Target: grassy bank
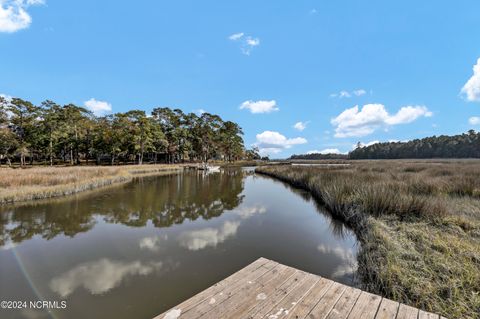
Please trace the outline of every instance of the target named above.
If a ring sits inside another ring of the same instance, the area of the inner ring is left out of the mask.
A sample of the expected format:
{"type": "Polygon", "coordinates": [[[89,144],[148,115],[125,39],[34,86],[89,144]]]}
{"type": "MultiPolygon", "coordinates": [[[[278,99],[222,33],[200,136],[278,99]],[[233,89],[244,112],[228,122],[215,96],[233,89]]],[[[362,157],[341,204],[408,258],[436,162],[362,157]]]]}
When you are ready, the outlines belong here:
{"type": "Polygon", "coordinates": [[[345,167],[294,167],[290,166],[260,167],[256,171],[282,180],[295,186],[309,190],[334,216],[346,222],[355,232],[362,245],[358,258],[358,272],[364,289],[426,310],[436,312],[451,318],[480,318],[480,161],[361,161],[345,167]]]}
{"type": "Polygon", "coordinates": [[[16,169],[4,168],[0,169],[0,205],[19,202],[65,196],[110,185],[131,181],[134,177],[166,174],[180,169],[182,166],[172,165],[145,165],[141,166],[121,166],[107,167],[103,166],[93,167],[51,167],[20,169],[16,169]]]}

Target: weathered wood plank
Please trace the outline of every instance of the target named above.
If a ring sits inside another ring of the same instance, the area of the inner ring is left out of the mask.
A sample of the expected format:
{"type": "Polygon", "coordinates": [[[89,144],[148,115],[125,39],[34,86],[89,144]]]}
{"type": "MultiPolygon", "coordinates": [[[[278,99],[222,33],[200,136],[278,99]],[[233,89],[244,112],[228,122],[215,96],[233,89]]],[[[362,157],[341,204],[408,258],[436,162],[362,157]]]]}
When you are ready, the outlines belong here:
{"type": "Polygon", "coordinates": [[[287,316],[287,318],[303,319],[309,314],[312,309],[325,295],[329,289],[334,283],[333,281],[323,278],[321,278],[307,294],[303,297],[299,303],[297,303],[287,316]]]}
{"type": "Polygon", "coordinates": [[[404,304],[400,304],[397,316],[397,319],[417,319],[418,317],[419,310],[415,308],[408,306],[404,304]]]}
{"type": "Polygon", "coordinates": [[[264,304],[260,304],[249,312],[248,318],[253,319],[258,319],[271,316],[277,319],[286,317],[296,304],[301,300],[303,296],[307,294],[314,285],[319,281],[320,277],[315,275],[302,272],[305,276],[294,284],[289,286],[285,291],[279,291],[276,295],[271,298],[268,298],[264,304]]]}
{"type": "Polygon", "coordinates": [[[375,319],[395,319],[397,315],[398,309],[400,304],[397,302],[384,298],[383,298],[376,316],[375,319]]]}
{"type": "Polygon", "coordinates": [[[330,312],[327,317],[327,319],[344,319],[348,316],[356,302],[361,293],[361,290],[351,287],[347,287],[345,291],[334,307],[330,312]]]}
{"type": "Polygon", "coordinates": [[[269,292],[264,289],[260,291],[264,294],[263,298],[257,299],[255,303],[248,309],[244,308],[242,309],[238,309],[235,313],[238,317],[245,318],[252,317],[256,313],[262,309],[266,308],[270,309],[279,302],[298,285],[299,282],[303,282],[308,275],[308,274],[302,271],[298,271],[286,280],[279,286],[269,292]]]}
{"type": "MultiPolygon", "coordinates": [[[[279,264],[274,264],[273,268],[260,267],[257,271],[246,275],[242,278],[214,294],[198,303],[189,309],[185,310],[181,308],[174,308],[181,311],[181,318],[196,318],[210,310],[218,304],[229,298],[239,290],[240,290],[246,285],[255,282],[261,282],[269,280],[271,277],[276,275],[279,271],[287,269],[287,267],[279,264]]],[[[272,264],[268,264],[269,267],[272,264]]]]}
{"type": "Polygon", "coordinates": [[[431,313],[421,310],[419,312],[418,319],[439,319],[440,316],[436,314],[431,313]]]}
{"type": "Polygon", "coordinates": [[[219,305],[237,294],[249,289],[250,286],[254,285],[256,286],[261,285],[269,281],[283,272],[288,270],[288,267],[281,265],[274,266],[275,267],[256,279],[251,278],[247,278],[240,280],[238,285],[233,288],[226,288],[221,292],[215,295],[211,298],[199,304],[189,312],[185,313],[181,318],[187,319],[192,318],[198,318],[209,312],[213,309],[219,307],[219,305]]]}
{"type": "Polygon", "coordinates": [[[221,291],[226,287],[233,284],[246,276],[254,276],[254,274],[260,274],[270,269],[276,265],[276,263],[263,257],[256,260],[239,271],[231,275],[223,280],[204,290],[171,309],[155,317],[154,319],[161,319],[171,310],[176,309],[180,309],[184,312],[188,311],[199,303],[203,301],[217,293],[221,291]]]}
{"type": "Polygon", "coordinates": [[[265,300],[269,294],[279,285],[295,274],[298,270],[288,267],[287,267],[276,274],[272,274],[271,278],[268,280],[260,282],[260,281],[247,285],[243,287],[229,298],[198,318],[236,318],[235,313],[243,313],[255,305],[259,301],[265,300]]]}
{"type": "Polygon", "coordinates": [[[346,290],[347,286],[341,284],[336,282],[330,287],[330,288],[325,295],[313,308],[308,315],[308,318],[322,319],[327,317],[330,312],[333,308],[344,292],[346,290]]]}
{"type": "Polygon", "coordinates": [[[244,268],[153,319],[196,319],[239,318],[258,319],[263,318],[288,319],[370,319],[446,319],[446,318],[384,298],[311,274],[275,262],[264,258],[260,258],[244,268]]]}
{"type": "Polygon", "coordinates": [[[366,292],[362,292],[359,297],[355,305],[347,318],[355,319],[360,318],[365,319],[374,319],[382,299],[380,296],[374,295],[366,292]]]}

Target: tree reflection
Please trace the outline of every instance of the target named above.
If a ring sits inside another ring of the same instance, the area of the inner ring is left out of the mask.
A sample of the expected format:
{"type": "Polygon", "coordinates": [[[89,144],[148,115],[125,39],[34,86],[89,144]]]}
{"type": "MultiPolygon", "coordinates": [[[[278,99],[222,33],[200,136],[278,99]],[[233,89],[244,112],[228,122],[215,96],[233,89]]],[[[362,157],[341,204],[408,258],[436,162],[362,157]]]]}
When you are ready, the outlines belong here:
{"type": "Polygon", "coordinates": [[[79,233],[88,231],[93,228],[99,216],[109,223],[117,223],[133,227],[143,227],[150,221],[157,227],[168,227],[174,224],[180,224],[186,220],[195,220],[200,217],[207,219],[220,216],[225,210],[232,210],[241,204],[243,197],[243,174],[241,170],[226,170],[219,173],[207,175],[195,172],[152,178],[139,179],[132,183],[72,199],[57,200],[33,205],[4,208],[0,209],[0,247],[10,242],[18,243],[38,235],[48,240],[61,234],[72,237],[79,233]]]}

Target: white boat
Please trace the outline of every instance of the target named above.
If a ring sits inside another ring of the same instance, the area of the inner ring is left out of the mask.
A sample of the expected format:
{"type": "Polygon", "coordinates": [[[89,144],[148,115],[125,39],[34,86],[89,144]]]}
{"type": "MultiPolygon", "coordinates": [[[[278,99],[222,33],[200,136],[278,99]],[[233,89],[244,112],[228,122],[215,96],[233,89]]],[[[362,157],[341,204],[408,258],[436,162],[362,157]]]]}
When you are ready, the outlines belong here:
{"type": "Polygon", "coordinates": [[[215,172],[220,171],[220,166],[207,166],[207,170],[211,172],[215,172]]]}
{"type": "Polygon", "coordinates": [[[199,165],[198,169],[201,170],[212,172],[216,172],[220,171],[220,166],[211,166],[207,164],[204,164],[200,166],[199,165]]]}

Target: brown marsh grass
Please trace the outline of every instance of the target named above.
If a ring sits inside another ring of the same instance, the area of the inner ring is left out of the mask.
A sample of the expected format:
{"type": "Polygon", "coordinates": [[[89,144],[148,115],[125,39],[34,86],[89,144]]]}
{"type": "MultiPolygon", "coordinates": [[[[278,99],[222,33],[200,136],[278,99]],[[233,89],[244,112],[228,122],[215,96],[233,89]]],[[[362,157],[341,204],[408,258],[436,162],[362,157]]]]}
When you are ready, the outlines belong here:
{"type": "Polygon", "coordinates": [[[336,167],[314,167],[274,166],[257,168],[256,172],[266,174],[307,190],[336,217],[347,223],[356,233],[361,245],[358,257],[359,268],[358,272],[364,289],[430,311],[436,312],[451,318],[480,318],[480,161],[400,161],[352,161],[350,166],[336,167]]]}
{"type": "Polygon", "coordinates": [[[181,166],[169,165],[144,165],[140,166],[120,166],[108,167],[104,166],[88,167],[49,167],[18,169],[4,168],[0,169],[0,205],[5,204],[70,195],[81,192],[118,183],[128,182],[136,176],[156,175],[178,170],[181,166]]]}

